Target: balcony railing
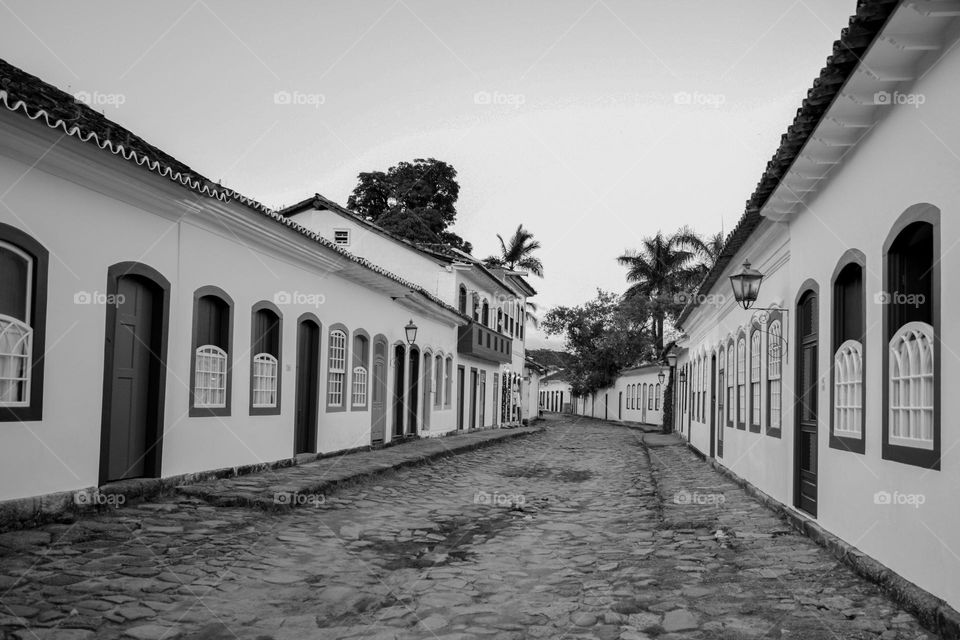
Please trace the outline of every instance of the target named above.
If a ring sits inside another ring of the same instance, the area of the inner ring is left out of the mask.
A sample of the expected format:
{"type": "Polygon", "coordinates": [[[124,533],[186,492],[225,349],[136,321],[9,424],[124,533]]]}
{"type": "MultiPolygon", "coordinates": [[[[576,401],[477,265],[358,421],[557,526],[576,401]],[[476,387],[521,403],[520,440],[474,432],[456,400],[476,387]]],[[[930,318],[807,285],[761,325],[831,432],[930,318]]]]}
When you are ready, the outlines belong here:
{"type": "Polygon", "coordinates": [[[465,355],[498,363],[509,363],[512,358],[512,339],[475,321],[471,321],[468,325],[459,327],[458,342],[458,354],[465,355]]]}

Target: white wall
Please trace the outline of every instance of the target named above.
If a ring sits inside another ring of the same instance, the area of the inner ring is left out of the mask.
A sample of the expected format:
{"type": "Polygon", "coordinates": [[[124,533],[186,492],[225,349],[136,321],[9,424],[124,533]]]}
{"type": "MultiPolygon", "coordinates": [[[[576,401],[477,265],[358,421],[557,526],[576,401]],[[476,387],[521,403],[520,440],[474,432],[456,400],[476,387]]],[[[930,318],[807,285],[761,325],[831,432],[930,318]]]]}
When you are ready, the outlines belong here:
{"type": "MultiPolygon", "coordinates": [[[[790,310],[788,333],[790,359],[784,363],[784,426],[781,439],[725,427],[722,463],[786,505],[793,505],[794,443],[792,400],[795,359],[795,299],[807,278],[819,286],[818,523],[955,607],[960,606],[960,511],[956,507],[956,491],[960,484],[960,436],[951,419],[960,409],[960,398],[951,392],[960,376],[960,328],[954,320],[960,312],[960,298],[954,295],[952,275],[960,270],[960,255],[954,247],[960,237],[960,187],[956,177],[956,149],[960,149],[960,130],[956,125],[956,106],[960,101],[960,53],[953,49],[909,91],[926,97],[923,106],[896,105],[832,173],[825,188],[789,223],[789,261],[771,274],[766,266],[775,260],[775,245],[753,238],[734,260],[736,266],[747,256],[768,276],[761,290],[761,305],[779,297],[790,310]],[[884,305],[874,303],[874,294],[882,290],[883,244],[894,222],[907,208],[926,202],[940,209],[941,254],[936,257],[942,274],[939,337],[941,341],[941,467],[936,471],[881,458],[882,391],[885,380],[881,364],[886,341],[880,330],[884,305]],[[840,257],[850,247],[866,255],[866,416],[865,453],[859,454],[829,446],[832,275],[840,257]],[[875,504],[874,495],[877,491],[922,496],[922,506],[875,504]]],[[[684,329],[690,338],[682,363],[690,362],[699,352],[711,352],[720,337],[746,321],[747,311],[703,308],[693,314],[684,329]]],[[[694,422],[689,438],[702,442],[702,425],[694,422]]],[[[718,291],[727,285],[721,276],[718,291]]]]}
{"type": "MultiPolygon", "coordinates": [[[[403,327],[412,316],[419,326],[417,342],[421,349],[455,355],[457,330],[453,320],[437,321],[439,309],[427,316],[391,300],[386,289],[398,286],[385,281],[380,292],[326,270],[314,256],[329,250],[238,204],[196,199],[202,210],[189,214],[178,202],[195,200],[188,192],[167,181],[67,137],[51,150],[46,132],[30,121],[25,135],[4,115],[0,149],[0,188],[8,190],[0,221],[28,233],[50,251],[48,286],[43,420],[28,423],[4,422],[0,433],[0,500],[97,485],[99,468],[106,308],[103,304],[74,304],[77,292],[105,292],[108,267],[122,261],[138,261],[154,268],[172,283],[165,401],[162,476],[288,458],[293,454],[296,323],[302,312],[314,312],[322,323],[321,394],[326,390],[327,331],[333,322],[387,337],[391,345],[404,339],[403,327]],[[218,285],[234,299],[232,413],[227,417],[191,417],[187,416],[194,290],[205,285],[218,285]],[[279,291],[317,294],[313,301],[280,306],[283,314],[281,416],[249,416],[249,354],[251,306],[261,300],[272,301],[279,291]],[[50,152],[32,170],[28,149],[50,152]],[[218,206],[244,222],[234,226],[214,209],[218,206]]],[[[317,448],[325,453],[370,443],[370,411],[328,412],[321,399],[317,448]]],[[[453,408],[433,413],[430,436],[455,427],[453,408]]],[[[388,366],[388,395],[393,383],[392,366],[388,366]]],[[[388,406],[387,439],[391,431],[391,413],[388,406]]]]}

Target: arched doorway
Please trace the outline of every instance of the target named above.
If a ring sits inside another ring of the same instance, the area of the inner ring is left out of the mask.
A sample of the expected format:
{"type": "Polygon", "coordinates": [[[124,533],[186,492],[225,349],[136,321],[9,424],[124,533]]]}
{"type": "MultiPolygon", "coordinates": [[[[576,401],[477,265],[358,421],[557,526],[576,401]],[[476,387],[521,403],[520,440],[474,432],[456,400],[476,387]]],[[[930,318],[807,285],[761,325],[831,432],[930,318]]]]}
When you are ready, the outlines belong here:
{"type": "Polygon", "coordinates": [[[377,336],[374,341],[374,348],[371,391],[371,443],[375,445],[384,443],[387,418],[386,413],[387,375],[387,354],[388,348],[386,338],[382,336],[377,336]]]}
{"type": "Polygon", "coordinates": [[[161,463],[170,284],[159,272],[141,263],[128,262],[111,266],[108,271],[107,294],[116,302],[107,306],[105,337],[104,385],[99,483],[138,477],[160,477],[161,463]]]}
{"type": "Polygon", "coordinates": [[[795,366],[796,395],[795,464],[795,506],[813,516],[817,515],[817,504],[818,444],[817,440],[818,422],[818,314],[817,293],[813,290],[806,290],[797,302],[797,354],[795,366]]]}
{"type": "Polygon", "coordinates": [[[404,434],[404,418],[406,409],[405,400],[405,388],[406,350],[403,345],[397,345],[394,350],[394,378],[393,401],[393,438],[402,438],[404,434]]]}
{"type": "Polygon", "coordinates": [[[419,404],[419,396],[421,384],[420,377],[420,351],[414,347],[411,347],[409,357],[409,386],[407,402],[408,402],[408,419],[409,423],[406,434],[412,436],[417,434],[419,426],[418,416],[419,404]]]}
{"type": "Polygon", "coordinates": [[[317,448],[317,435],[319,411],[320,347],[320,323],[309,315],[298,320],[297,343],[297,365],[296,378],[294,454],[307,453],[315,453],[317,448]]]}

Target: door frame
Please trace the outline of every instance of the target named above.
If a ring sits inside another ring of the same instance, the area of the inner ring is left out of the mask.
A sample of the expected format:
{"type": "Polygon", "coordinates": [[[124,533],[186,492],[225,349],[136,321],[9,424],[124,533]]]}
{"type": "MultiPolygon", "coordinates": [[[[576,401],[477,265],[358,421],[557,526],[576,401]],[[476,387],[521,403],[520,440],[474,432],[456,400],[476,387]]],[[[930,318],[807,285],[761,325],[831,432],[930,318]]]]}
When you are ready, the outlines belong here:
{"type": "Polygon", "coordinates": [[[295,344],[296,353],[295,362],[295,375],[294,384],[295,388],[294,411],[293,419],[294,425],[293,452],[294,456],[304,453],[316,453],[318,448],[318,433],[321,410],[322,367],[321,362],[321,355],[323,336],[323,325],[316,315],[308,312],[301,315],[297,320],[295,344]],[[297,415],[302,400],[300,388],[301,343],[301,331],[303,326],[308,323],[313,325],[317,339],[316,350],[312,355],[316,378],[316,386],[313,394],[316,415],[309,427],[309,432],[306,439],[306,451],[298,453],[298,432],[297,415]]]}
{"type": "Polygon", "coordinates": [[[819,288],[815,280],[809,279],[803,283],[795,300],[794,309],[796,316],[795,324],[794,396],[794,416],[793,459],[794,463],[793,482],[793,507],[816,518],[819,502],[819,421],[821,404],[820,399],[820,339],[821,335],[819,318],[821,310],[819,288]],[[802,387],[801,369],[803,358],[804,343],[802,334],[803,326],[800,310],[800,303],[812,295],[815,304],[813,323],[814,327],[813,340],[807,340],[808,345],[811,341],[815,350],[814,364],[816,376],[813,388],[816,398],[813,435],[814,443],[814,458],[813,469],[815,498],[812,512],[800,507],[802,491],[801,443],[804,432],[801,421],[803,407],[801,401],[802,387]]]}
{"type": "Polygon", "coordinates": [[[457,431],[463,431],[465,427],[465,421],[464,412],[466,403],[465,400],[465,365],[457,365],[457,414],[457,431]]]}
{"type": "Polygon", "coordinates": [[[389,364],[390,348],[388,340],[381,334],[377,334],[373,339],[371,346],[371,365],[369,376],[371,383],[368,391],[371,416],[371,445],[382,445],[387,441],[389,405],[387,398],[390,391],[389,384],[389,364]],[[379,392],[382,408],[382,439],[374,440],[374,424],[378,416],[373,403],[375,386],[379,392]],[[380,379],[376,376],[378,357],[382,360],[382,375],[380,379]],[[382,347],[382,356],[378,356],[378,350],[382,347]]]}
{"type": "Polygon", "coordinates": [[[710,455],[711,459],[715,457],[716,447],[716,429],[717,407],[717,394],[716,390],[717,376],[717,355],[715,351],[711,356],[710,363],[710,455]]]}
{"type": "MultiPolygon", "coordinates": [[[[117,295],[120,278],[131,276],[149,281],[159,296],[159,312],[154,308],[155,322],[151,330],[155,336],[159,331],[159,344],[156,362],[158,377],[153,390],[153,410],[147,426],[148,445],[145,460],[146,477],[159,477],[162,467],[162,448],[164,421],[171,287],[170,282],[157,270],[143,263],[128,261],[108,266],[106,291],[108,300],[117,295]]],[[[114,335],[118,306],[107,304],[104,340],[104,357],[100,453],[98,485],[106,484],[109,473],[110,419],[113,396],[114,335]]]]}

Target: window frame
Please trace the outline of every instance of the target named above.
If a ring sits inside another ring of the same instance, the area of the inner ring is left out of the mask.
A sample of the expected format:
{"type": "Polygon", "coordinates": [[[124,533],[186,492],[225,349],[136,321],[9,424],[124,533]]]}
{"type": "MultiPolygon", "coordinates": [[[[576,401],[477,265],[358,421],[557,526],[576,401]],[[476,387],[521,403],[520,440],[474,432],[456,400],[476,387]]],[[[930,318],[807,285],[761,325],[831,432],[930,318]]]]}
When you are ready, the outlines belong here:
{"type": "Polygon", "coordinates": [[[452,355],[447,355],[444,362],[444,408],[448,409],[452,407],[453,366],[453,359],[452,355]]]}
{"type": "Polygon", "coordinates": [[[188,416],[193,417],[225,417],[231,415],[232,405],[234,314],[235,305],[233,299],[220,287],[213,285],[205,285],[195,290],[193,295],[190,367],[190,379],[188,416]],[[226,349],[222,349],[226,355],[225,401],[224,407],[196,407],[196,370],[197,350],[205,345],[198,344],[199,314],[199,299],[209,296],[218,298],[226,305],[227,313],[226,349]]]}
{"type": "Polygon", "coordinates": [[[282,398],[283,346],[283,314],[276,305],[267,301],[260,301],[251,308],[250,370],[249,375],[250,382],[249,391],[249,415],[279,415],[281,411],[282,398]],[[276,404],[272,406],[254,406],[254,374],[256,357],[267,352],[259,352],[256,348],[259,337],[255,335],[257,314],[262,311],[268,311],[274,314],[277,320],[277,354],[271,354],[276,360],[277,373],[276,378],[276,404]]]}
{"type": "Polygon", "coordinates": [[[933,435],[932,449],[923,449],[895,444],[890,441],[890,340],[902,327],[891,327],[891,315],[896,305],[886,304],[882,310],[882,429],[881,452],[882,459],[920,467],[931,470],[941,470],[941,404],[942,364],[940,335],[942,286],[940,253],[941,249],[941,211],[936,207],[925,202],[910,207],[902,213],[892,226],[883,245],[882,256],[882,292],[889,292],[892,268],[891,253],[894,245],[907,228],[917,223],[929,224],[931,228],[932,251],[930,324],[933,338],[933,435]]]}
{"type": "Polygon", "coordinates": [[[736,375],[735,342],[732,336],[728,338],[726,352],[727,361],[726,366],[727,373],[726,378],[726,410],[725,423],[728,428],[735,428],[736,406],[735,402],[736,386],[736,375]]]}
{"type": "Polygon", "coordinates": [[[763,392],[766,398],[764,414],[766,422],[765,432],[766,436],[780,438],[782,434],[783,420],[783,369],[786,359],[783,339],[784,327],[784,315],[780,310],[767,312],[764,330],[766,331],[766,347],[764,351],[764,364],[765,368],[763,375],[765,388],[763,392]],[[774,408],[772,388],[775,381],[778,385],[777,426],[774,426],[773,414],[774,408]],[[778,372],[775,377],[771,377],[771,354],[774,347],[778,356],[778,372]],[[780,327],[779,340],[770,340],[774,336],[772,329],[776,323],[780,327]]]}
{"type": "Polygon", "coordinates": [[[749,344],[749,373],[748,377],[749,393],[749,431],[753,433],[760,433],[763,419],[762,406],[762,395],[764,342],[759,322],[754,320],[751,326],[749,344]],[[754,341],[757,348],[754,354],[754,341]]]}
{"type": "Polygon", "coordinates": [[[0,407],[0,422],[26,422],[43,420],[44,365],[49,266],[49,251],[30,235],[8,224],[0,223],[0,240],[13,248],[19,253],[25,254],[31,260],[30,280],[27,284],[28,303],[27,308],[28,320],[26,324],[31,328],[29,363],[29,375],[27,399],[26,404],[0,407]]]}
{"type": "Polygon", "coordinates": [[[354,330],[351,337],[352,351],[350,370],[350,411],[366,411],[370,408],[371,400],[371,383],[372,341],[368,332],[361,328],[354,330]],[[357,369],[362,369],[364,373],[363,380],[363,403],[356,403],[355,388],[357,384],[357,369]],[[362,351],[357,348],[359,339],[363,341],[363,347],[362,351]]]}
{"type": "Polygon", "coordinates": [[[326,383],[324,387],[324,402],[326,413],[346,412],[353,397],[348,384],[352,381],[352,363],[349,344],[351,333],[347,327],[341,323],[335,323],[328,327],[326,345],[326,383]],[[332,342],[335,332],[343,335],[343,366],[341,370],[335,372],[332,366],[332,342]],[[331,404],[331,385],[334,380],[333,374],[341,374],[340,404],[331,404]]]}
{"type": "Polygon", "coordinates": [[[333,241],[335,245],[347,247],[351,245],[352,235],[350,228],[334,228],[334,234],[333,241]],[[346,234],[346,242],[340,242],[337,238],[338,234],[342,234],[346,234]]]}
{"type": "Polygon", "coordinates": [[[867,301],[866,292],[866,259],[864,253],[856,249],[848,249],[838,261],[831,278],[831,334],[829,408],[830,406],[828,444],[830,448],[861,454],[865,454],[866,424],[866,366],[868,353],[867,349],[866,310],[867,301]],[[843,323],[839,296],[841,285],[838,281],[842,275],[852,264],[860,268],[861,308],[861,334],[855,338],[848,338],[858,341],[860,345],[861,392],[860,403],[861,416],[859,437],[855,437],[844,432],[838,432],[836,428],[836,387],[837,383],[836,366],[836,354],[847,340],[841,339],[843,323]]]}
{"type": "Polygon", "coordinates": [[[746,333],[744,329],[740,329],[736,342],[736,396],[737,400],[736,425],[737,429],[742,430],[746,430],[747,409],[746,398],[747,385],[746,384],[746,366],[747,346],[746,333]]]}

